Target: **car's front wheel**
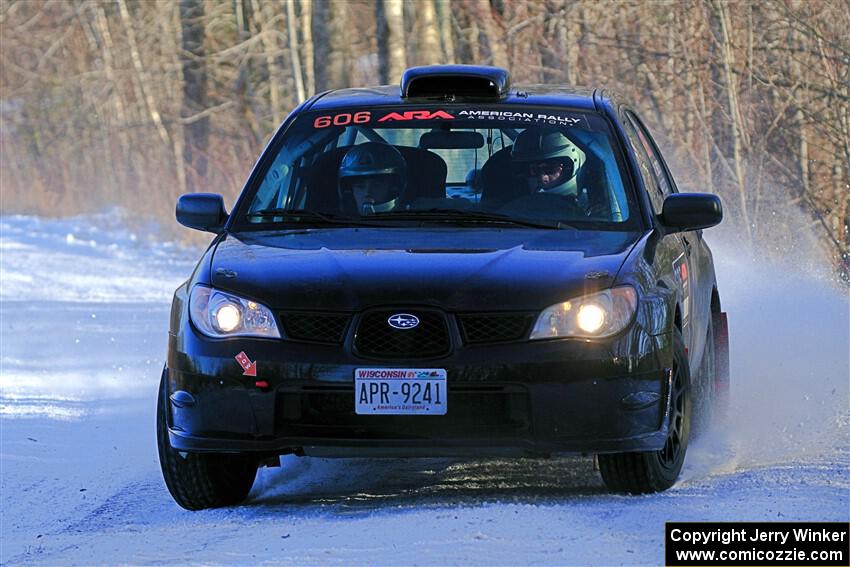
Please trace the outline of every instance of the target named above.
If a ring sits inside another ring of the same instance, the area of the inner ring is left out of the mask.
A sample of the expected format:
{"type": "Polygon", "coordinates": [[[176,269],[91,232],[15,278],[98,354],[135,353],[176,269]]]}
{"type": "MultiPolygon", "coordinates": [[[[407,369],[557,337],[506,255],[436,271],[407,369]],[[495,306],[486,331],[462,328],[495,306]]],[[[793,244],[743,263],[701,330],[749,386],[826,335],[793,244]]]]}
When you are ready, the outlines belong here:
{"type": "Polygon", "coordinates": [[[689,439],[692,415],[692,408],[689,366],[681,332],[674,328],[673,335],[674,358],[672,372],[670,414],[668,434],[664,447],[659,451],[612,454],[600,454],[598,458],[600,473],[607,487],[612,491],[625,493],[636,494],[659,492],[670,488],[678,478],[684,461],[689,439]]]}
{"type": "Polygon", "coordinates": [[[166,417],[167,408],[167,370],[164,370],[160,385],[157,408],[157,443],[161,468],[166,485],[173,498],[181,507],[191,510],[225,506],[238,504],[246,498],[253,484],[258,466],[257,460],[249,455],[231,454],[186,453],[177,451],[170,446],[166,417]]]}

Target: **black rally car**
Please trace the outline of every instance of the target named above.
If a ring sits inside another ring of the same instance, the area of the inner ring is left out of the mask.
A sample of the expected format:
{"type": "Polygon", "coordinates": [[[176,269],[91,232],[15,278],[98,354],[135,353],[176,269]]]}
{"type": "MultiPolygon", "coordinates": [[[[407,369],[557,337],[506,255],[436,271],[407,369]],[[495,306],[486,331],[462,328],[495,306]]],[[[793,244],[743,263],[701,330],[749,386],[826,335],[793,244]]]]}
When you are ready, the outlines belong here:
{"type": "Polygon", "coordinates": [[[188,281],[176,290],[171,313],[168,354],[159,395],[157,431],[161,467],[169,490],[179,505],[192,509],[233,504],[247,497],[259,465],[274,465],[282,454],[334,457],[395,456],[542,456],[567,453],[597,455],[602,478],[612,490],[633,493],[660,491],[673,485],[682,467],[691,429],[723,405],[728,391],[727,334],[712,258],[700,231],[722,221],[721,203],[713,194],[680,194],[655,143],[633,110],[605,91],[544,86],[512,87],[506,70],[475,66],[436,66],[408,69],[399,85],[325,92],[305,101],[285,120],[258,161],[229,216],[218,194],[184,194],[177,203],[177,220],[186,226],[217,234],[188,281]]]}

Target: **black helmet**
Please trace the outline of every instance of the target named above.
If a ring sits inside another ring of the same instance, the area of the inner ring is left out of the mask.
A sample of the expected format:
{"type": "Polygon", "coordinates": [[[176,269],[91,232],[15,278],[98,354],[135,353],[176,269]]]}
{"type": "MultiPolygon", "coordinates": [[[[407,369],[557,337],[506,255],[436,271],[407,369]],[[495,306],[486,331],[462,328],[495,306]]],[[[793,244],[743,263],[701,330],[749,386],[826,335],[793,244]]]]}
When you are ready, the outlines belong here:
{"type": "Polygon", "coordinates": [[[383,143],[369,142],[353,147],[346,153],[341,162],[338,174],[338,185],[343,209],[351,209],[358,206],[352,191],[352,185],[355,180],[366,178],[372,180],[385,179],[389,185],[388,192],[379,201],[364,203],[358,213],[363,214],[392,210],[396,206],[396,201],[406,186],[407,174],[406,162],[401,154],[394,146],[383,143]]]}
{"type": "Polygon", "coordinates": [[[406,163],[400,152],[391,145],[375,142],[368,142],[353,147],[345,154],[340,165],[338,174],[341,186],[344,179],[365,176],[377,176],[384,175],[395,176],[400,192],[404,188],[406,181],[406,163]]]}
{"type": "Polygon", "coordinates": [[[530,127],[519,134],[514,141],[511,155],[513,162],[521,167],[527,167],[532,163],[558,161],[564,165],[562,175],[554,185],[575,194],[575,188],[567,188],[567,182],[571,180],[583,164],[586,156],[569,138],[557,129],[546,127],[530,127]]]}

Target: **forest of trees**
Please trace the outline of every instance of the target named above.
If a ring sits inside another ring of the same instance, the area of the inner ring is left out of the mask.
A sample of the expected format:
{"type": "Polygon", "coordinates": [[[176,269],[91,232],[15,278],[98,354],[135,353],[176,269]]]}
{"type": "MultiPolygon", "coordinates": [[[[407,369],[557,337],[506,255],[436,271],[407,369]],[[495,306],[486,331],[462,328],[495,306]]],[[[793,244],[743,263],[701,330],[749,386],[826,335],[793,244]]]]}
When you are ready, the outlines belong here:
{"type": "Polygon", "coordinates": [[[444,62],[492,64],[508,68],[517,83],[561,83],[611,88],[633,102],[664,147],[682,190],[716,192],[723,198],[728,218],[743,243],[770,240],[779,254],[802,237],[814,242],[839,265],[850,251],[850,0],[691,1],[451,0],[0,0],[0,180],[2,211],[65,215],[121,205],[134,215],[156,217],[170,224],[177,195],[191,191],[220,192],[232,203],[262,147],[288,112],[302,99],[328,88],[396,83],[407,66],[444,62]]]}

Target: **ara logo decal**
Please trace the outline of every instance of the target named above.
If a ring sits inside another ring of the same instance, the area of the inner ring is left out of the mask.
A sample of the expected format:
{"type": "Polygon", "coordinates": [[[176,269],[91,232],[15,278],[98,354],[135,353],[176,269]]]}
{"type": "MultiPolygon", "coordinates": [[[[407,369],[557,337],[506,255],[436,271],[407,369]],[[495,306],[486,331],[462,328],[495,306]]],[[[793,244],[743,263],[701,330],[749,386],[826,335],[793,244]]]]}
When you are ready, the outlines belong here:
{"type": "Polygon", "coordinates": [[[437,119],[454,119],[454,116],[444,111],[440,110],[432,112],[427,110],[413,110],[400,113],[396,112],[392,112],[380,118],[377,122],[396,121],[426,120],[437,119]]]}
{"type": "Polygon", "coordinates": [[[234,357],[243,370],[243,375],[247,376],[256,377],[257,373],[256,366],[256,361],[252,362],[243,350],[234,357]]]}

